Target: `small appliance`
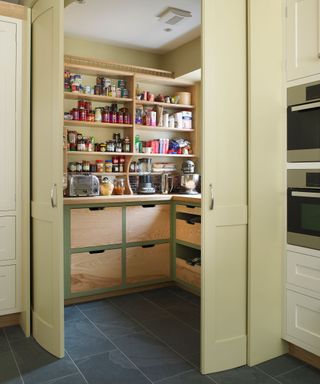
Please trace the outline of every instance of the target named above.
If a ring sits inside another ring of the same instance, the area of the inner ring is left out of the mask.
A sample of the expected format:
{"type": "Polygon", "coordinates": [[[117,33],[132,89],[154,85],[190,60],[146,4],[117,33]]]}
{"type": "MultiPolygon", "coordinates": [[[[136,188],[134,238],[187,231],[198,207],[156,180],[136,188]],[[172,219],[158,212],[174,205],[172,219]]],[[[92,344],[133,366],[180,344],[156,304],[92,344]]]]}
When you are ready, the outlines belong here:
{"type": "Polygon", "coordinates": [[[195,165],[193,161],[189,160],[183,162],[181,170],[182,170],[181,183],[182,188],[183,186],[183,193],[193,195],[199,194],[198,193],[196,189],[198,185],[199,181],[200,175],[195,173],[195,165]]]}
{"type": "Polygon", "coordinates": [[[151,173],[152,167],[152,159],[150,158],[145,158],[141,159],[138,159],[137,165],[139,176],[138,194],[153,194],[155,193],[155,189],[152,183],[151,173]]]}
{"type": "Polygon", "coordinates": [[[193,161],[189,160],[183,162],[181,170],[184,174],[194,174],[195,170],[195,165],[193,161]]]}
{"type": "Polygon", "coordinates": [[[161,176],[160,186],[160,190],[162,194],[168,194],[172,192],[174,185],[174,180],[173,175],[169,175],[168,173],[163,173],[161,176]]]}
{"type": "Polygon", "coordinates": [[[320,169],[300,169],[296,170],[288,170],[287,177],[288,182],[287,199],[287,242],[290,244],[302,247],[320,250],[320,169]]]}
{"type": "Polygon", "coordinates": [[[100,185],[98,177],[91,175],[78,175],[68,174],[68,196],[73,197],[95,196],[99,196],[99,185],[100,185]]]}

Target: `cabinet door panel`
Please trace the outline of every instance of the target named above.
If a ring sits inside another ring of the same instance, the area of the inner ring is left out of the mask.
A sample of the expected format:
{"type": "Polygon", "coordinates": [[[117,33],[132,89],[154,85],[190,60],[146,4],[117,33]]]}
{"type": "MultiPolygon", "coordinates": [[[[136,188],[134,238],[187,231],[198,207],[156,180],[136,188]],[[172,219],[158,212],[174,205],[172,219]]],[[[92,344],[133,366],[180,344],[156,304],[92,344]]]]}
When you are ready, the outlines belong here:
{"type": "Polygon", "coordinates": [[[132,284],[142,282],[162,280],[170,278],[170,248],[169,244],[159,244],[151,247],[143,248],[145,247],[131,247],[126,249],[126,280],[127,284],[132,284]]]}
{"type": "Polygon", "coordinates": [[[15,217],[0,217],[0,261],[11,260],[15,259],[15,217]]]}
{"type": "Polygon", "coordinates": [[[15,171],[16,165],[16,153],[15,149],[16,145],[16,68],[17,53],[16,38],[16,24],[0,21],[0,49],[3,54],[0,55],[0,134],[1,140],[0,163],[2,165],[0,169],[0,210],[4,211],[15,210],[15,186],[16,175],[15,171]]]}
{"type": "Polygon", "coordinates": [[[16,285],[15,270],[15,266],[4,266],[0,268],[0,310],[7,310],[15,308],[16,302],[15,298],[16,294],[15,289],[16,285]]]}
{"type": "Polygon", "coordinates": [[[120,244],[122,241],[122,207],[108,208],[110,207],[99,210],[90,210],[89,208],[73,209],[71,211],[71,248],[77,248],[113,244],[120,244]]]}
{"type": "Polygon", "coordinates": [[[107,250],[100,253],[77,253],[71,255],[71,293],[84,292],[100,289],[109,288],[120,285],[122,280],[122,266],[121,259],[122,251],[119,249],[115,250],[107,250]]]}
{"type": "Polygon", "coordinates": [[[189,265],[185,260],[178,258],[176,258],[176,276],[177,280],[186,283],[195,287],[199,289],[201,288],[201,267],[196,265],[194,266],[189,265]]]}
{"type": "Polygon", "coordinates": [[[288,0],[287,5],[287,79],[292,80],[320,73],[319,44],[319,0],[288,0]]]}
{"type": "Polygon", "coordinates": [[[144,206],[135,206],[127,207],[126,212],[126,218],[127,222],[126,227],[126,239],[127,243],[132,242],[148,241],[153,240],[166,239],[170,238],[170,205],[158,205],[152,206],[146,205],[144,206]]]}

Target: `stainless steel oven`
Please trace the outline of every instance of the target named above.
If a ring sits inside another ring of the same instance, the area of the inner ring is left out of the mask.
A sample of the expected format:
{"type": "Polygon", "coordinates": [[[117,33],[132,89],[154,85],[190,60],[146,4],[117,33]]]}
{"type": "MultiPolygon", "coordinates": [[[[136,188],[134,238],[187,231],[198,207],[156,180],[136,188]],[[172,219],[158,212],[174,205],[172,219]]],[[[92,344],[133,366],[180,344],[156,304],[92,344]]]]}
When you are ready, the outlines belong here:
{"type": "Polygon", "coordinates": [[[288,170],[287,210],[287,243],[293,245],[320,250],[320,170],[288,170]]]}

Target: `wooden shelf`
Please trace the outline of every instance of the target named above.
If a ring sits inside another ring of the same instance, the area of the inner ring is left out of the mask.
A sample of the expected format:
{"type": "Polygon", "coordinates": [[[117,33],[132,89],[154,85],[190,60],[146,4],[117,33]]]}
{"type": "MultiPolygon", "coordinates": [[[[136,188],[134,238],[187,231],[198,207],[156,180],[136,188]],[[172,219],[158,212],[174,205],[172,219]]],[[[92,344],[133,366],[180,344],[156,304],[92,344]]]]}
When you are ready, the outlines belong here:
{"type": "Polygon", "coordinates": [[[68,174],[75,175],[82,175],[89,174],[97,176],[125,176],[128,174],[124,172],[72,172],[68,171],[68,174]]]}
{"type": "Polygon", "coordinates": [[[67,155],[74,155],[93,156],[133,156],[133,153],[123,152],[120,153],[116,152],[97,152],[79,151],[66,151],[67,155]]]}
{"type": "Polygon", "coordinates": [[[192,154],[188,155],[176,154],[158,154],[150,153],[152,154],[140,153],[134,153],[133,156],[146,157],[163,157],[180,158],[192,158],[197,157],[196,155],[192,154]]]}
{"type": "Polygon", "coordinates": [[[85,100],[101,102],[112,103],[110,102],[123,103],[122,104],[131,102],[134,100],[131,98],[119,98],[106,96],[96,95],[92,95],[80,93],[68,92],[64,92],[64,98],[66,99],[79,100],[85,100]]]}
{"type": "Polygon", "coordinates": [[[160,131],[179,132],[186,132],[186,133],[196,131],[193,129],[184,129],[172,128],[156,126],[137,125],[135,125],[135,128],[139,130],[145,130],[156,131],[160,131]]]}
{"type": "Polygon", "coordinates": [[[154,102],[143,100],[136,100],[136,105],[154,106],[158,105],[168,109],[195,109],[195,106],[193,105],[175,104],[167,103],[163,102],[159,102],[153,101],[154,102]]]}
{"type": "Polygon", "coordinates": [[[76,126],[95,128],[107,128],[120,129],[127,128],[131,128],[134,126],[131,124],[119,124],[107,123],[93,122],[74,120],[64,120],[64,126],[76,126]]]}

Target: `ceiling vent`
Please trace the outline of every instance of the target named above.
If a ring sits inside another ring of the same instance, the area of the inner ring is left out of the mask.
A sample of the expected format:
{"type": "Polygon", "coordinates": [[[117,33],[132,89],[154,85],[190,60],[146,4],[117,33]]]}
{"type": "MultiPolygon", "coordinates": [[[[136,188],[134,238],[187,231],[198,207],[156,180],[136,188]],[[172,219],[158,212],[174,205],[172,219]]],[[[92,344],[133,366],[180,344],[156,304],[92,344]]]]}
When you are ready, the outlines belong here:
{"type": "Polygon", "coordinates": [[[164,11],[160,14],[158,16],[160,22],[167,25],[173,26],[181,22],[186,18],[188,18],[192,17],[192,13],[189,11],[187,11],[175,8],[169,7],[164,11]]]}

